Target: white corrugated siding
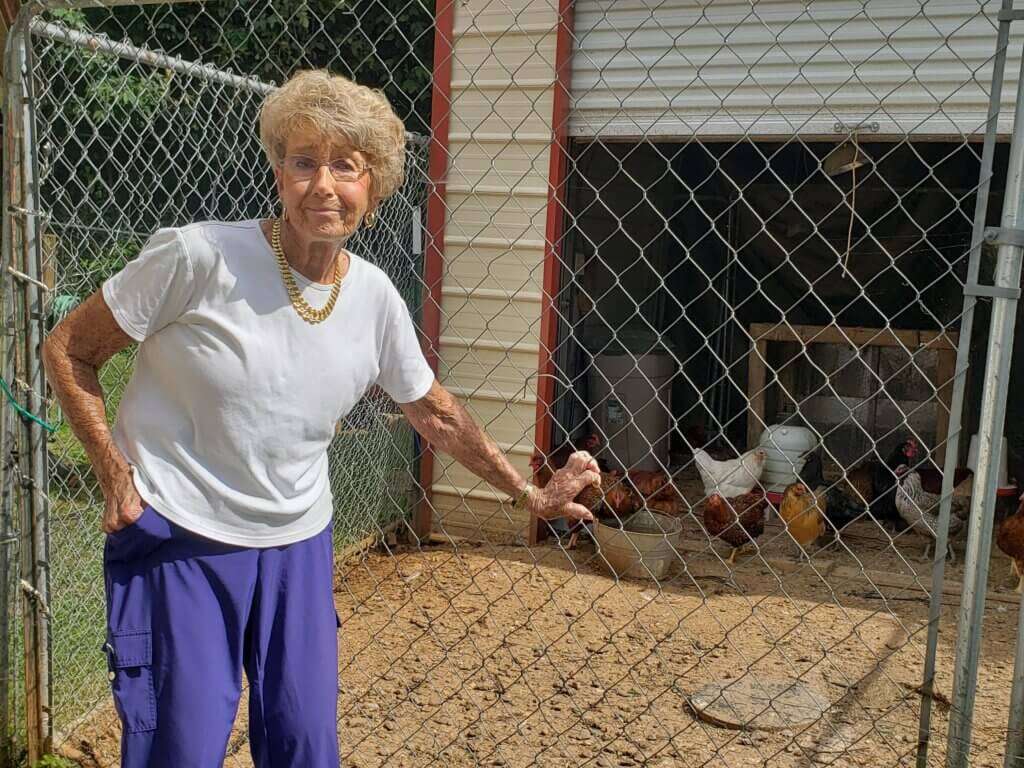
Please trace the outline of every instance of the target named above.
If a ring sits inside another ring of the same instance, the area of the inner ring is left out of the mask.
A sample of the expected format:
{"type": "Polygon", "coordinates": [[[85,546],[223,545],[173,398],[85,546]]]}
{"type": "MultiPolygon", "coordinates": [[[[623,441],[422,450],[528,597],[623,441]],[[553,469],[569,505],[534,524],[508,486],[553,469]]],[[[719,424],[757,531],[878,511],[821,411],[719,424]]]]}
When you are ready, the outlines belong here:
{"type": "MultiPolygon", "coordinates": [[[[547,0],[469,0],[457,6],[453,44],[452,94],[440,349],[440,380],[461,399],[525,475],[533,446],[547,191],[558,5],[547,0]]],[[[434,525],[452,534],[497,539],[526,536],[528,519],[497,502],[504,497],[443,455],[435,465],[433,500],[437,513],[434,525]]]]}
{"type": "MultiPolygon", "coordinates": [[[[811,3],[668,0],[578,0],[575,6],[571,134],[577,136],[640,136],[833,135],[837,124],[876,123],[879,135],[957,136],[984,133],[1000,3],[978,3],[971,0],[870,0],[866,2],[824,0],[811,3]]],[[[1019,35],[1010,34],[999,130],[1007,134],[1011,128],[1021,48],[1019,35]]]]}

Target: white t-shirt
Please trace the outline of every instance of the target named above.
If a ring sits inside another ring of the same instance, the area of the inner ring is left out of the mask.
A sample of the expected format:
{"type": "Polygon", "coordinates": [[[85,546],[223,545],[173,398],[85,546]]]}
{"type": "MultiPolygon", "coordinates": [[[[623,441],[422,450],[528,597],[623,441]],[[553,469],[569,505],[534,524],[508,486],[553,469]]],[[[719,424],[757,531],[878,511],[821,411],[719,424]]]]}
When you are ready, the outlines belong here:
{"type": "MultiPolygon", "coordinates": [[[[186,529],[215,540],[243,546],[268,547],[303,540],[326,528],[332,513],[327,452],[337,421],[346,415],[370,386],[377,384],[399,404],[423,398],[435,378],[422,353],[404,300],[383,271],[353,254],[335,308],[327,320],[313,326],[300,318],[291,304],[272,251],[256,221],[207,223],[157,231],[134,261],[102,285],[103,296],[120,327],[140,344],[134,372],[123,394],[114,431],[114,440],[131,465],[137,491],[155,510],[186,529]]],[[[306,299],[314,307],[324,306],[332,286],[313,283],[292,271],[306,299]]]]}

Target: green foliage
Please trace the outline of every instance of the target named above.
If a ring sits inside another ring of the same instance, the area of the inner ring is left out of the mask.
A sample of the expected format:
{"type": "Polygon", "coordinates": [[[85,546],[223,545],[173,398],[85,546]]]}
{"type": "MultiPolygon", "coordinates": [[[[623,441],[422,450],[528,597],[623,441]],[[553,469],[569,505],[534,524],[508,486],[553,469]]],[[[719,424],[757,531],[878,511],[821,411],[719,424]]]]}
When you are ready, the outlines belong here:
{"type": "Polygon", "coordinates": [[[36,763],[36,768],[78,768],[79,764],[66,758],[50,754],[43,756],[41,760],[36,763]]]}
{"type": "Polygon", "coordinates": [[[97,290],[110,277],[118,272],[129,261],[135,258],[140,251],[141,243],[137,241],[115,241],[108,246],[78,253],[73,269],[80,270],[84,273],[82,283],[83,287],[79,299],[83,300],[97,290]]]}
{"type": "MultiPolygon", "coordinates": [[[[62,23],[77,24],[86,22],[115,40],[128,39],[142,45],[151,40],[175,55],[278,84],[299,68],[327,68],[355,79],[361,83],[383,89],[410,131],[428,132],[433,51],[433,6],[422,0],[275,0],[262,2],[153,5],[69,12],[62,23]]],[[[108,88],[96,96],[151,107],[150,97],[160,92],[158,81],[123,83],[107,77],[108,88]],[[116,92],[116,85],[126,85],[126,93],[116,92]]],[[[143,80],[137,72],[131,77],[143,80]]]]}
{"type": "MultiPolygon", "coordinates": [[[[96,129],[101,129],[109,123],[116,129],[123,129],[126,122],[144,125],[152,118],[163,102],[166,95],[169,78],[164,71],[150,69],[123,71],[121,62],[114,57],[93,54],[72,46],[60,46],[56,50],[63,73],[63,80],[71,87],[83,89],[78,97],[66,102],[71,111],[67,116],[72,123],[87,117],[96,129]]],[[[77,30],[89,30],[89,22],[81,10],[65,10],[52,13],[60,23],[77,30]]],[[[49,83],[50,88],[61,87],[61,82],[49,83]]]]}

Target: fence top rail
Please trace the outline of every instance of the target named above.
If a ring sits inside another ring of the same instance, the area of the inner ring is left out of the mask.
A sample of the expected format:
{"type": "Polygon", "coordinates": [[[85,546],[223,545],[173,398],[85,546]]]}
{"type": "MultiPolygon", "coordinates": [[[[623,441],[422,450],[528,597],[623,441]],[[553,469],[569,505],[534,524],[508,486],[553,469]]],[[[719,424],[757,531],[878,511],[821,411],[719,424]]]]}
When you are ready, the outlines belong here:
{"type": "MultiPolygon", "coordinates": [[[[276,90],[277,84],[264,82],[255,78],[238,75],[221,70],[209,64],[203,64],[136,46],[124,41],[114,41],[105,35],[80,31],[58,23],[45,21],[35,16],[30,25],[31,33],[37,37],[78,47],[94,53],[104,53],[210,82],[244,90],[264,96],[276,90]]],[[[426,145],[428,137],[406,131],[406,141],[415,145],[426,145]]]]}

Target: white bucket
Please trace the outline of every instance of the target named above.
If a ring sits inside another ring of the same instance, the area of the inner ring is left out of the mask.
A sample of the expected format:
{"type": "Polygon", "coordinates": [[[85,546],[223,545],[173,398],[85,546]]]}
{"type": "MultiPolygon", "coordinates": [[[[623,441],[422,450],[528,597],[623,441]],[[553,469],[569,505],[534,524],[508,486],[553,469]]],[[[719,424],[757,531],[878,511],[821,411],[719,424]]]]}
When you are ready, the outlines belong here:
{"type": "Polygon", "coordinates": [[[803,468],[805,454],[818,447],[817,437],[813,431],[805,427],[788,425],[772,425],[765,430],[760,439],[759,446],[765,450],[767,454],[764,470],[760,482],[767,492],[782,492],[788,486],[798,480],[794,470],[798,471],[803,468]]]}

